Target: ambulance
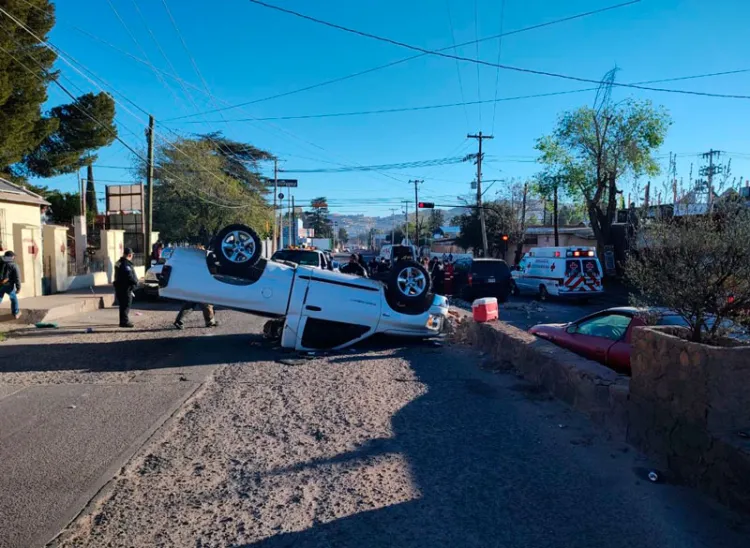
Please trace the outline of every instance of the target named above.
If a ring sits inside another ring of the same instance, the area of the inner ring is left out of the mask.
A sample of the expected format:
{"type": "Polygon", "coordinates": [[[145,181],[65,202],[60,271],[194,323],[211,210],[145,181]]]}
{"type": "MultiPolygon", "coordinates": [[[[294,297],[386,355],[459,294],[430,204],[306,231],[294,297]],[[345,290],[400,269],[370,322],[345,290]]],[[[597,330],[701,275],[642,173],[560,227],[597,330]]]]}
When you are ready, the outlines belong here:
{"type": "Polygon", "coordinates": [[[602,268],[594,247],[537,247],[526,253],[512,273],[513,291],[515,295],[526,294],[537,295],[540,300],[546,300],[549,296],[585,299],[601,295],[604,290],[602,283],[602,268]]]}

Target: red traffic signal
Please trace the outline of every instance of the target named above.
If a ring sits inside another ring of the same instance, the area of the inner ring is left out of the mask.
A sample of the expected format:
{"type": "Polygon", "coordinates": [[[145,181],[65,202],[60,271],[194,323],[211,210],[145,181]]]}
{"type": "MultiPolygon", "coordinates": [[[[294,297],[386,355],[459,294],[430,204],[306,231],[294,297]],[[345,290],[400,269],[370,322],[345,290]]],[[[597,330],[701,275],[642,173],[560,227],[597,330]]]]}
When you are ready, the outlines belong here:
{"type": "Polygon", "coordinates": [[[501,237],[502,240],[507,242],[509,240],[509,236],[507,234],[503,234],[501,237]]]}
{"type": "Polygon", "coordinates": [[[433,209],[435,205],[433,202],[418,202],[418,208],[423,209],[433,209]]]}

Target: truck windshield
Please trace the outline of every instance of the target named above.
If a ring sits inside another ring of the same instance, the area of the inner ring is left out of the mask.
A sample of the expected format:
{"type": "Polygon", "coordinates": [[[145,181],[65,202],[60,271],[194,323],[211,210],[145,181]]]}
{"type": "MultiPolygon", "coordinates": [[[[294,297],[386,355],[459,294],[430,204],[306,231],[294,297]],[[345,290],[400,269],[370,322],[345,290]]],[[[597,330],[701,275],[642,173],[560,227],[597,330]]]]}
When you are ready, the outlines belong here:
{"type": "Polygon", "coordinates": [[[280,250],[273,254],[272,260],[284,260],[292,262],[298,265],[320,267],[319,254],[313,251],[299,250],[280,250]]]}

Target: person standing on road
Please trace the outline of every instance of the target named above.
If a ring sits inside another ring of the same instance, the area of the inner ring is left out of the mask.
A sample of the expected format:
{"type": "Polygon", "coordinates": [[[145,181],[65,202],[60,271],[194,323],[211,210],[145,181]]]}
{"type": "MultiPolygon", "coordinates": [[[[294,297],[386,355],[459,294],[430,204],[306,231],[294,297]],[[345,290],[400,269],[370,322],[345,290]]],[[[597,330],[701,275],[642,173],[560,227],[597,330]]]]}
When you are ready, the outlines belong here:
{"type": "Polygon", "coordinates": [[[135,326],[129,321],[129,313],[133,298],[133,292],[138,284],[138,279],[135,273],[134,266],[132,262],[133,252],[132,248],[125,248],[122,258],[115,264],[114,281],[113,283],[117,300],[119,305],[119,326],[122,328],[131,328],[135,326]]]}
{"type": "Polygon", "coordinates": [[[9,250],[5,252],[0,267],[0,303],[6,294],[9,296],[11,307],[11,312],[15,319],[20,318],[20,311],[17,294],[21,290],[20,277],[18,266],[15,262],[15,256],[14,252],[9,250]]]}
{"type": "MultiPolygon", "coordinates": [[[[212,304],[200,303],[199,305],[203,314],[206,327],[210,328],[218,326],[218,323],[215,318],[214,308],[212,304]]],[[[175,327],[180,330],[184,329],[184,325],[183,320],[190,312],[194,310],[196,303],[192,303],[188,302],[183,304],[174,322],[175,327]]]]}
{"type": "MultiPolygon", "coordinates": [[[[207,303],[184,302],[173,324],[179,330],[184,329],[184,319],[196,306],[200,306],[204,319],[206,327],[211,328],[219,325],[215,318],[214,305],[207,303]]],[[[212,275],[216,275],[218,271],[218,259],[213,251],[207,251],[207,264],[209,271],[212,275]]],[[[198,249],[204,250],[204,246],[198,246],[198,249]]]]}

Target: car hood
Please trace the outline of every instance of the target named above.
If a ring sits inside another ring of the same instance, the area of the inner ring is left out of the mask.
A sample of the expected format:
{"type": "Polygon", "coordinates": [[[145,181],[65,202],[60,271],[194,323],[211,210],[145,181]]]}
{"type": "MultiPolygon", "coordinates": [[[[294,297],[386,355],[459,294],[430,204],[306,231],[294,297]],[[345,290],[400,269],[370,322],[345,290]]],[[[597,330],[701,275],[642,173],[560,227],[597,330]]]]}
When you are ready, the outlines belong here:
{"type": "Polygon", "coordinates": [[[536,335],[541,334],[554,333],[558,333],[564,330],[569,324],[565,323],[555,323],[551,324],[541,324],[534,326],[529,329],[529,332],[536,335]]]}

